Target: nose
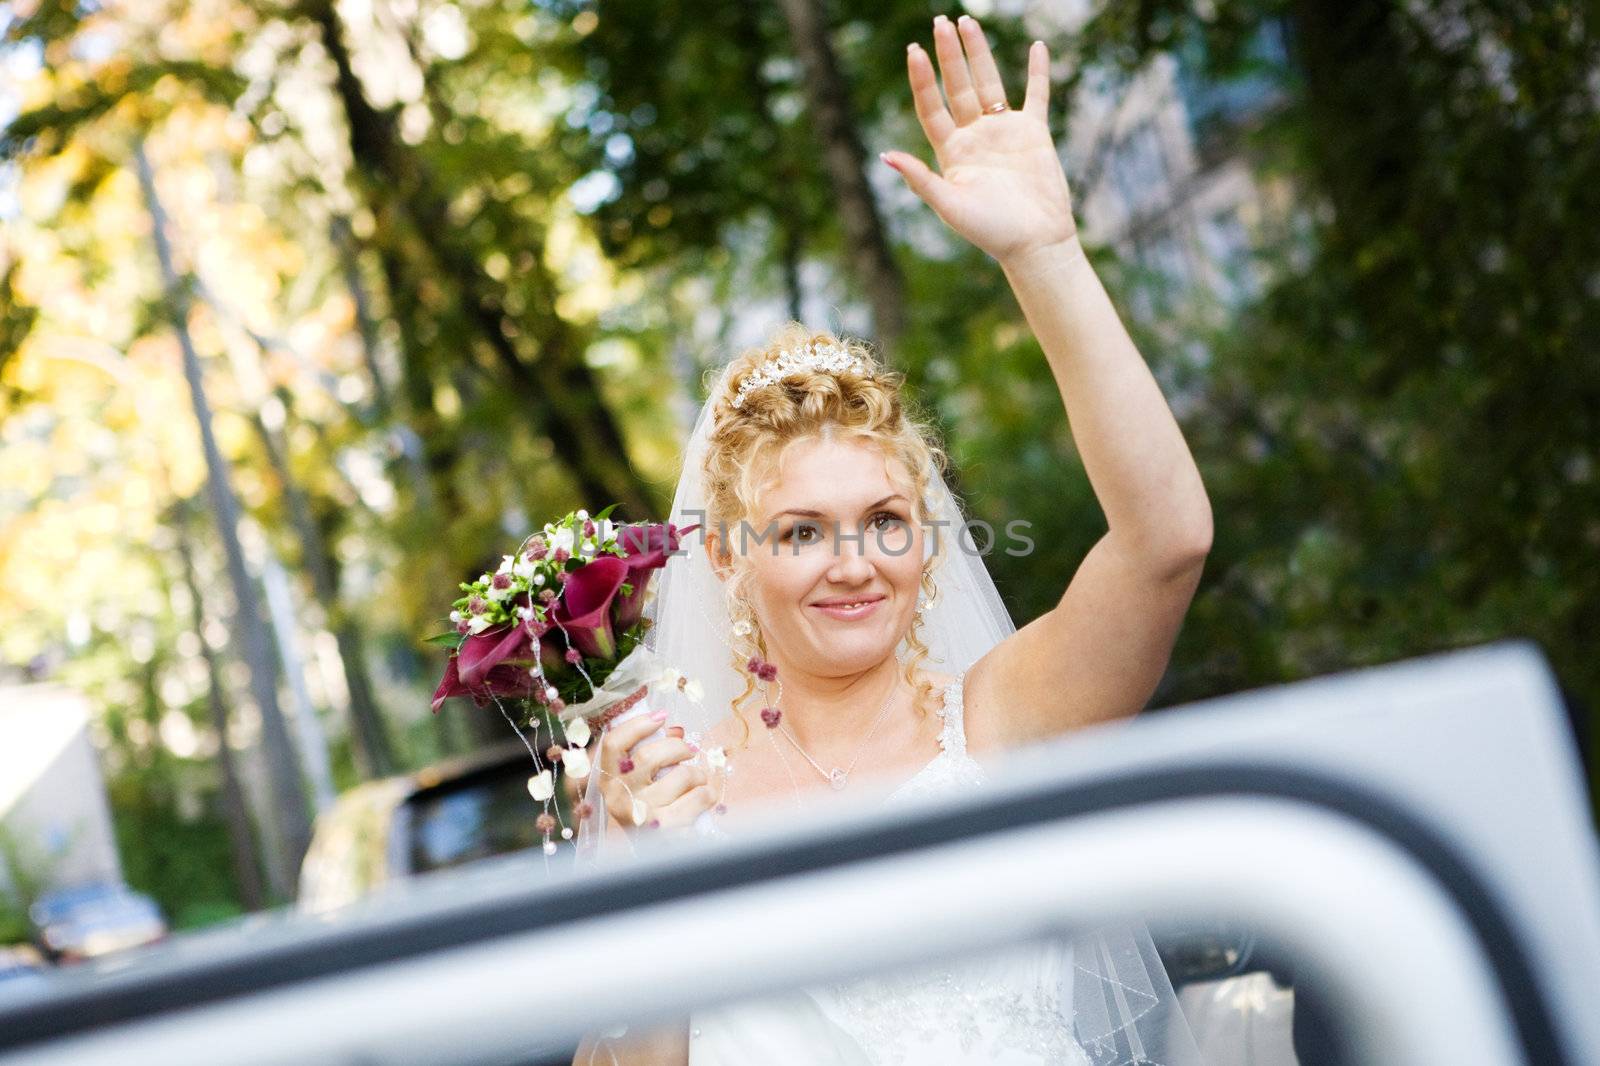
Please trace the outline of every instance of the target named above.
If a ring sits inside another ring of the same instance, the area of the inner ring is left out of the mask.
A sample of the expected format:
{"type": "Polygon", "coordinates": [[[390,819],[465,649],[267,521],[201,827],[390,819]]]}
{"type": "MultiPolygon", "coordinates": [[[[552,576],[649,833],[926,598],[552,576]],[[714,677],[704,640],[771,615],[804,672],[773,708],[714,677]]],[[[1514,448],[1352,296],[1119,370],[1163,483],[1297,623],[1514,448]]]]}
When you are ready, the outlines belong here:
{"type": "Polygon", "coordinates": [[[859,543],[851,538],[842,537],[834,540],[835,554],[828,575],[829,581],[837,585],[846,586],[860,585],[870,580],[874,571],[874,565],[868,556],[864,539],[859,543]]]}

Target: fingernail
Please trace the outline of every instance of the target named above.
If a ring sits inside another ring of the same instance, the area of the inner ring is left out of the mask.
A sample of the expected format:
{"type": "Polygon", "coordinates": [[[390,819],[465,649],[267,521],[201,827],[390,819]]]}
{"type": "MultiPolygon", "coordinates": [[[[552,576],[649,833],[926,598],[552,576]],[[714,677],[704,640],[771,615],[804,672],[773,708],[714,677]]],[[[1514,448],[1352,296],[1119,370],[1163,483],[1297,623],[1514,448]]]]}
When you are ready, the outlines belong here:
{"type": "Polygon", "coordinates": [[[668,717],[669,713],[667,710],[660,710],[650,714],[650,719],[654,721],[663,721],[668,717]]]}
{"type": "Polygon", "coordinates": [[[685,732],[684,727],[680,726],[669,726],[666,731],[668,736],[682,739],[685,732]]]}
{"type": "Polygon", "coordinates": [[[918,45],[914,42],[907,45],[907,54],[914,54],[918,47],[918,45]]]}
{"type": "Polygon", "coordinates": [[[949,20],[947,16],[943,14],[940,14],[935,17],[934,21],[936,24],[942,22],[948,22],[949,20]]]}
{"type": "Polygon", "coordinates": [[[964,14],[959,17],[958,22],[962,24],[970,23],[975,21],[970,15],[964,14]]]}

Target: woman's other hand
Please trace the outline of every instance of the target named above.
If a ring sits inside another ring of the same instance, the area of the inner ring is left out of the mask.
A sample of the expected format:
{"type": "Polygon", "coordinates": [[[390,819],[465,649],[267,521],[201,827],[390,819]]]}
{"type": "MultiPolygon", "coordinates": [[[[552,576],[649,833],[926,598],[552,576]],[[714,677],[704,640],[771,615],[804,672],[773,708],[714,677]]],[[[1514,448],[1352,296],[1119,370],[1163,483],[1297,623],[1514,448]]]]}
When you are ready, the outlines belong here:
{"type": "Polygon", "coordinates": [[[915,42],[907,50],[908,75],[918,118],[938,162],[939,174],[910,153],[891,151],[881,156],[948,225],[1001,263],[1021,260],[1044,248],[1076,244],[1077,236],[1067,181],[1048,126],[1049,58],[1045,44],[1036,41],[1030,48],[1025,102],[1020,110],[1000,109],[1008,101],[997,67],[978,21],[964,14],[956,24],[941,14],[933,23],[934,42],[944,89],[942,97],[930,55],[915,42]]]}
{"type": "Polygon", "coordinates": [[[610,726],[600,741],[601,791],[611,817],[625,828],[680,828],[692,824],[701,813],[716,806],[720,795],[720,775],[715,775],[695,759],[698,750],[683,739],[681,728],[669,729],[667,737],[651,741],[645,740],[662,726],[666,712],[657,712],[610,726]]]}

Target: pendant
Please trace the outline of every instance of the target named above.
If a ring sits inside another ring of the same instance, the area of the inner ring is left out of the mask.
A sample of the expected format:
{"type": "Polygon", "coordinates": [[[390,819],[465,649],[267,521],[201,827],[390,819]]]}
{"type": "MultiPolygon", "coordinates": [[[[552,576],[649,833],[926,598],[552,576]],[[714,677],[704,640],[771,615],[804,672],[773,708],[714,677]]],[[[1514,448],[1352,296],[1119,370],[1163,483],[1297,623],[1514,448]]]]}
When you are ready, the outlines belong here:
{"type": "Polygon", "coordinates": [[[831,785],[834,790],[841,790],[846,787],[848,780],[848,775],[846,771],[836,767],[830,771],[828,777],[831,785]]]}

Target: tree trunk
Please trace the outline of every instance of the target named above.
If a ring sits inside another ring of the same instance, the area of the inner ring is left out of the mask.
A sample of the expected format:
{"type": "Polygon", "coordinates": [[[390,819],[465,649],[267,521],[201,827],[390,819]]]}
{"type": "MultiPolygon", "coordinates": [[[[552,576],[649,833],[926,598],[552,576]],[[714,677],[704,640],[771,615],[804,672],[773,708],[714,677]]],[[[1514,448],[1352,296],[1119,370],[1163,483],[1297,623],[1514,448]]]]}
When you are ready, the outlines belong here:
{"type": "Polygon", "coordinates": [[[349,224],[343,217],[336,215],[330,224],[330,237],[339,254],[344,282],[351,297],[365,366],[372,384],[375,414],[381,423],[387,424],[392,416],[392,403],[389,395],[387,382],[378,357],[377,331],[364,285],[361,279],[357,245],[349,224]]]}
{"type": "MultiPolygon", "coordinates": [[[[389,312],[401,335],[401,385],[415,433],[409,424],[400,429],[404,447],[415,450],[415,459],[424,475],[418,484],[419,501],[425,493],[428,506],[437,506],[444,515],[460,513],[463,504],[450,477],[459,457],[458,448],[442,429],[436,405],[436,393],[424,350],[415,333],[417,305],[414,285],[395,247],[379,244],[376,249],[383,272],[389,312]]],[[[380,227],[387,213],[380,212],[380,227]]]]}
{"type": "Polygon", "coordinates": [[[877,344],[886,352],[893,354],[905,329],[905,300],[903,279],[896,264],[865,172],[865,151],[850,109],[849,94],[831,44],[829,24],[821,0],[780,0],[804,75],[804,87],[823,152],[823,159],[837,202],[854,273],[872,306],[877,344]]]}
{"type": "Polygon", "coordinates": [[[310,785],[316,814],[320,815],[336,801],[326,736],[305,680],[304,658],[299,645],[299,629],[289,577],[263,531],[261,535],[264,545],[261,563],[261,582],[281,662],[287,678],[296,737],[301,758],[302,772],[310,785]]]}
{"type": "Polygon", "coordinates": [[[314,592],[338,646],[348,693],[348,711],[355,755],[359,771],[367,778],[387,776],[395,772],[398,763],[380,711],[376,703],[364,655],[364,640],[358,620],[342,607],[337,578],[321,532],[306,497],[289,468],[284,443],[257,414],[252,420],[282,489],[302,552],[302,564],[308,572],[314,592]]]}
{"type": "Polygon", "coordinates": [[[749,89],[751,107],[774,152],[780,153],[779,174],[781,180],[766,204],[777,234],[779,259],[791,321],[802,322],[804,313],[804,293],[800,270],[804,249],[803,236],[805,219],[787,190],[798,187],[799,177],[783,145],[783,132],[772,111],[769,92],[761,71],[762,61],[770,52],[753,5],[738,3],[736,29],[741,52],[746,61],[745,76],[749,89]]]}
{"type": "MultiPolygon", "coordinates": [[[[332,238],[340,254],[345,284],[352,299],[363,356],[373,386],[377,421],[390,434],[417,494],[416,503],[419,509],[429,511],[433,509],[433,494],[425,461],[422,440],[408,422],[396,416],[393,399],[380,360],[378,334],[370,297],[361,275],[360,262],[361,247],[347,222],[341,217],[336,217],[331,227],[332,238]]],[[[405,349],[411,342],[408,327],[398,322],[402,333],[402,364],[411,356],[405,349]]],[[[430,394],[428,401],[430,411],[432,399],[430,394]]]]}
{"type": "Polygon", "coordinates": [[[166,232],[166,218],[156,191],[154,176],[141,141],[135,143],[134,154],[138,177],[152,224],[152,235],[163,279],[167,308],[177,337],[206,462],[208,496],[224,550],[226,565],[236,604],[236,633],[249,673],[251,690],[261,719],[262,741],[270,787],[273,828],[279,845],[269,869],[271,886],[276,897],[292,900],[300,861],[309,842],[311,828],[306,797],[291,738],[278,701],[274,649],[263,621],[238,534],[240,510],[229,481],[227,467],[214,435],[199,359],[188,330],[189,291],[176,273],[166,232]]]}
{"type": "Polygon", "coordinates": [[[316,0],[302,8],[317,24],[321,41],[336,66],[336,89],[345,110],[352,154],[358,169],[380,176],[384,196],[424,236],[441,274],[451,280],[468,316],[540,432],[552,440],[570,468],[581,496],[594,508],[617,501],[623,514],[640,519],[650,517],[657,508],[642,480],[630,467],[622,433],[601,399],[597,381],[584,362],[569,326],[554,312],[554,281],[544,272],[542,257],[535,254],[532,281],[537,284],[545,311],[536,334],[542,342],[536,359],[525,360],[511,340],[523,327],[505,307],[496,283],[486,275],[469,250],[455,243],[445,199],[434,186],[421,161],[398,141],[390,118],[374,109],[363,95],[331,0],[316,0]]]}
{"type": "Polygon", "coordinates": [[[191,623],[199,644],[208,680],[208,712],[218,739],[218,766],[222,784],[222,800],[235,875],[243,905],[250,911],[260,910],[267,904],[256,849],[255,832],[230,742],[229,709],[220,676],[220,664],[205,637],[205,615],[199,583],[195,574],[193,551],[189,538],[186,504],[180,504],[176,515],[177,547],[181,563],[183,581],[191,602],[191,623]]]}

